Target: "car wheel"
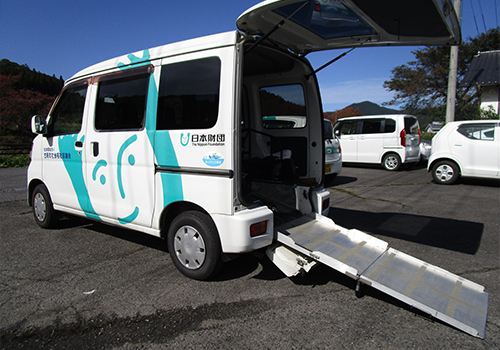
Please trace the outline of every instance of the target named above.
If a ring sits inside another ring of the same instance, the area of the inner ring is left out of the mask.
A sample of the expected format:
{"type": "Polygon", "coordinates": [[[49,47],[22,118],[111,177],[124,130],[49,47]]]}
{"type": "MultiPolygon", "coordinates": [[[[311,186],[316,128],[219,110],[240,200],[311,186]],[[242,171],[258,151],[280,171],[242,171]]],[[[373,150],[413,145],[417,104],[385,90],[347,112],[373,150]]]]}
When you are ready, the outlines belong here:
{"type": "Polygon", "coordinates": [[[435,182],[441,184],[449,185],[455,183],[459,176],[459,171],[458,167],[455,163],[448,161],[440,161],[433,166],[432,171],[432,175],[435,182]]]}
{"type": "Polygon", "coordinates": [[[208,215],[197,211],[188,211],[177,216],[173,221],[169,229],[167,237],[168,248],[172,261],[179,271],[188,277],[199,280],[206,280],[215,274],[219,269],[221,265],[221,246],[217,230],[213,221],[208,215]]]}
{"type": "Polygon", "coordinates": [[[57,216],[55,211],[53,208],[53,204],[47,189],[45,185],[41,184],[36,186],[33,192],[32,199],[32,207],[35,221],[40,227],[45,228],[49,228],[54,227],[57,220],[57,216]]]}
{"type": "Polygon", "coordinates": [[[392,153],[388,153],[390,154],[385,155],[382,162],[383,167],[387,170],[391,171],[395,171],[400,169],[401,165],[401,159],[398,154],[392,153]]]}

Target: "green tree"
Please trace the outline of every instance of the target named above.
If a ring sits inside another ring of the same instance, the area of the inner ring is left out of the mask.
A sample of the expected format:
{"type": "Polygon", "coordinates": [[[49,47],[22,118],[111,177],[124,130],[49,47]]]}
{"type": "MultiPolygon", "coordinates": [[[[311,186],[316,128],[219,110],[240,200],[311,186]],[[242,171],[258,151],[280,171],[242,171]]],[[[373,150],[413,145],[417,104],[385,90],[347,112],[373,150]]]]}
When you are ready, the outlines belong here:
{"type": "MultiPolygon", "coordinates": [[[[416,59],[393,69],[391,79],[384,82],[384,88],[395,93],[391,101],[384,103],[386,105],[399,105],[409,113],[421,116],[426,116],[433,120],[443,120],[446,113],[446,106],[450,52],[449,47],[438,46],[440,47],[426,47],[412,52],[416,59]]],[[[455,120],[480,119],[480,110],[478,102],[478,94],[475,88],[471,86],[462,86],[461,82],[474,56],[480,51],[500,50],[500,28],[495,28],[474,38],[470,38],[459,46],[457,81],[456,109],[455,120]]]]}
{"type": "Polygon", "coordinates": [[[17,136],[26,135],[31,135],[30,126],[30,120],[32,115],[37,114],[46,115],[55,97],[61,89],[64,83],[62,77],[58,78],[41,73],[31,69],[26,65],[20,65],[3,58],[0,62],[0,136],[11,135],[17,136]]]}

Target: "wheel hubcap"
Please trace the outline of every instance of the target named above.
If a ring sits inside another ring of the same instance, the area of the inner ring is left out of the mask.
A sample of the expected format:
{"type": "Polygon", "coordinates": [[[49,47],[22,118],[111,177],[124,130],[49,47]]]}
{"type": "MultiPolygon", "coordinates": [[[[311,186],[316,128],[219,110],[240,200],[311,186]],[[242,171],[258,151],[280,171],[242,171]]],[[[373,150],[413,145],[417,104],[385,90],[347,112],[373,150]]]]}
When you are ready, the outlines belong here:
{"type": "Polygon", "coordinates": [[[200,233],[192,226],[183,226],[177,230],[174,239],[174,248],[178,259],[187,269],[197,269],[202,265],[206,257],[205,243],[200,233]]]}
{"type": "Polygon", "coordinates": [[[390,169],[395,169],[397,167],[398,163],[398,161],[396,157],[392,156],[390,157],[388,157],[385,162],[387,168],[390,169]]]}
{"type": "Polygon", "coordinates": [[[33,202],[34,207],[34,211],[36,216],[39,221],[44,221],[46,216],[46,205],[45,198],[39,193],[37,193],[34,198],[34,204],[33,202]]]}
{"type": "Polygon", "coordinates": [[[453,177],[454,173],[453,168],[448,165],[444,164],[438,167],[435,172],[436,176],[439,180],[444,182],[447,181],[448,181],[453,177]]]}

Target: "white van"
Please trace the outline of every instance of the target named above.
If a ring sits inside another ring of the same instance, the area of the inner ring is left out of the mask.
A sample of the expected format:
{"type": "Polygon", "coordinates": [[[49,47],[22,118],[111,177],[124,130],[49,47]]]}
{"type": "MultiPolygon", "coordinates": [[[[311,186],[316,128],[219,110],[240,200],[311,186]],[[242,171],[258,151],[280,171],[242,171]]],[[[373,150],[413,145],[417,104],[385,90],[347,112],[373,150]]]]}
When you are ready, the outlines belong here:
{"type": "Polygon", "coordinates": [[[363,117],[349,117],[338,120],[334,127],[336,135],[339,136],[343,152],[343,161],[348,162],[381,164],[387,170],[394,171],[400,169],[402,164],[417,163],[420,159],[420,151],[419,147],[420,139],[420,128],[419,123],[416,117],[408,115],[374,115],[363,117]]]}
{"type": "MultiPolygon", "coordinates": [[[[198,279],[209,279],[222,264],[237,254],[267,248],[267,255],[289,276],[299,274],[322,262],[363,284],[368,284],[396,297],[404,295],[406,303],[416,297],[415,306],[423,309],[442,304],[431,300],[442,285],[423,285],[415,296],[398,290],[413,275],[409,272],[424,266],[432,275],[431,282],[454,279],[482,300],[489,295],[476,284],[438,269],[429,269],[429,265],[389,248],[386,242],[356,230],[339,227],[328,217],[330,194],[322,187],[325,165],[322,106],[315,72],[304,56],[312,51],[355,46],[456,44],[461,40],[458,20],[448,0],[422,2],[392,2],[389,9],[375,2],[348,1],[332,3],[339,13],[330,19],[315,20],[319,8],[312,1],[274,0],[261,3],[241,15],[237,21],[239,30],[153,48],[108,60],[78,72],[66,82],[47,118],[36,116],[32,118],[32,130],[39,135],[33,141],[32,160],[28,170],[28,199],[38,226],[49,227],[56,224],[57,214],[63,212],[165,238],[173,262],[184,275],[198,279]],[[391,261],[397,263],[406,274],[391,275],[391,261]],[[399,24],[395,27],[393,13],[398,13],[399,24]],[[415,13],[421,13],[426,20],[419,20],[415,13]]],[[[486,306],[476,302],[472,315],[456,306],[458,323],[472,325],[475,335],[484,336],[486,306]]],[[[455,313],[439,310],[433,315],[446,314],[445,320],[453,319],[455,313]]],[[[454,306],[463,302],[445,291],[439,296],[453,298],[454,306]]]]}
{"type": "Polygon", "coordinates": [[[337,175],[341,173],[342,167],[342,158],[340,142],[339,138],[335,134],[334,136],[333,127],[331,121],[325,118],[324,121],[324,129],[325,151],[325,175],[330,179],[328,180],[333,180],[337,175]]]}

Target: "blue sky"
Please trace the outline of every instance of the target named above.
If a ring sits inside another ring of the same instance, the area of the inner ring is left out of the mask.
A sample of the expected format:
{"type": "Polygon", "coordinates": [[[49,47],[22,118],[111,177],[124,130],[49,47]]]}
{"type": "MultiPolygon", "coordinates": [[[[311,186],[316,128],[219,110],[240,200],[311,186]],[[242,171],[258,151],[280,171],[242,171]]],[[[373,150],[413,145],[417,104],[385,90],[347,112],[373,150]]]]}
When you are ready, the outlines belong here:
{"type": "MultiPolygon", "coordinates": [[[[232,0],[204,1],[194,0],[187,2],[141,0],[104,1],[100,0],[72,1],[48,0],[41,1],[29,0],[0,0],[0,57],[21,64],[25,64],[43,73],[67,79],[79,70],[104,60],[144,49],[182,40],[236,29],[235,21],[242,12],[259,2],[259,0],[232,0]]],[[[382,83],[391,78],[391,69],[414,59],[412,52],[417,47],[393,47],[389,48],[359,48],[319,73],[318,77],[325,111],[331,111],[342,108],[352,103],[368,100],[380,104],[391,99],[391,94],[383,89],[382,83]]],[[[499,0],[462,0],[462,34],[464,39],[475,36],[499,25],[500,9],[499,0]]],[[[327,52],[315,53],[307,56],[315,69],[345,50],[334,50],[327,52]]]]}

